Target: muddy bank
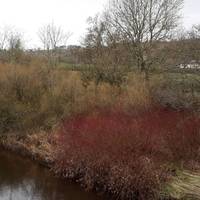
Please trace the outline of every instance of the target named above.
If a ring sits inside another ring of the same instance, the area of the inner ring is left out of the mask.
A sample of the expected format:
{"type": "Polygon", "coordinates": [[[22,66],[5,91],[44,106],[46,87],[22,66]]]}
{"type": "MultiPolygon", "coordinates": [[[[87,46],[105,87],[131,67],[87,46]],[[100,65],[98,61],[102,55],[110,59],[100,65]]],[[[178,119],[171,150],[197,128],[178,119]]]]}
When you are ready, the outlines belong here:
{"type": "Polygon", "coordinates": [[[40,134],[22,135],[14,134],[4,135],[0,136],[0,147],[2,148],[26,157],[31,158],[31,159],[36,161],[40,164],[44,166],[49,168],[53,167],[54,163],[54,159],[53,152],[54,146],[51,141],[48,134],[46,133],[38,133],[40,134]]]}

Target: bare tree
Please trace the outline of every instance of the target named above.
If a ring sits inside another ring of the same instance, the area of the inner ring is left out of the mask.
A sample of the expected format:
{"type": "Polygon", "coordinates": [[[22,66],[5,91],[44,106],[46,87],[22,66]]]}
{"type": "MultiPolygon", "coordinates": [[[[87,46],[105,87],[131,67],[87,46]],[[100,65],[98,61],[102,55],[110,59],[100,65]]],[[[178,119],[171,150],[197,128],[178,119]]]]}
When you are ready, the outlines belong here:
{"type": "Polygon", "coordinates": [[[5,27],[1,29],[0,30],[0,39],[1,61],[3,62],[7,61],[8,62],[18,62],[21,58],[23,51],[24,48],[22,47],[24,46],[23,41],[23,35],[19,32],[13,28],[9,27],[5,27]]]}
{"type": "Polygon", "coordinates": [[[8,47],[8,39],[10,35],[10,29],[7,28],[9,27],[1,27],[0,30],[0,61],[3,62],[4,62],[8,61],[8,56],[6,51],[8,47]]]}
{"type": "Polygon", "coordinates": [[[101,20],[99,15],[96,15],[94,18],[90,17],[88,18],[87,22],[89,25],[89,26],[87,30],[88,32],[84,41],[84,45],[87,46],[100,48],[104,45],[104,41],[103,39],[105,31],[105,25],[103,21],[101,20]]]}
{"type": "Polygon", "coordinates": [[[137,65],[140,70],[145,72],[147,80],[148,78],[148,73],[150,66],[154,64],[154,54],[153,49],[156,47],[157,41],[161,41],[169,39],[172,35],[172,31],[178,26],[180,16],[179,12],[182,7],[183,0],[111,0],[109,8],[105,15],[107,23],[109,24],[113,33],[118,33],[121,39],[120,40],[128,45],[133,57],[137,60],[137,65]]]}
{"type": "Polygon", "coordinates": [[[122,83],[126,81],[126,73],[123,67],[122,69],[119,62],[120,60],[119,49],[114,44],[115,39],[113,34],[111,39],[108,28],[106,22],[102,20],[101,16],[97,15],[93,18],[88,18],[89,27],[84,41],[85,51],[87,51],[87,54],[85,54],[88,63],[91,64],[87,70],[81,72],[82,75],[83,85],[87,86],[92,79],[95,83],[96,87],[103,82],[109,83],[111,85],[120,87],[122,83]]]}
{"type": "MultiPolygon", "coordinates": [[[[53,23],[49,24],[48,24],[40,28],[38,34],[40,40],[46,53],[48,60],[51,62],[54,57],[55,59],[55,54],[59,47],[61,46],[65,46],[67,42],[67,41],[71,35],[71,33],[69,32],[65,33],[63,29],[61,27],[57,26],[53,23]]],[[[58,50],[57,53],[59,53],[58,50]]]]}
{"type": "Polygon", "coordinates": [[[24,45],[23,38],[22,34],[17,31],[13,30],[10,30],[10,33],[7,39],[8,47],[7,46],[8,50],[9,60],[12,62],[18,62],[22,61],[22,58],[24,49],[24,45]]]}
{"type": "Polygon", "coordinates": [[[8,46],[8,39],[10,36],[11,30],[7,27],[2,27],[0,30],[0,50],[5,50],[8,46]]]}
{"type": "Polygon", "coordinates": [[[13,28],[9,27],[2,27],[4,28],[0,28],[0,49],[2,50],[18,48],[23,48],[23,35],[18,31],[13,28]]]}
{"type": "Polygon", "coordinates": [[[198,25],[193,25],[192,28],[191,32],[190,30],[189,33],[189,37],[190,39],[194,39],[199,40],[200,38],[200,24],[196,24],[198,25]]]}
{"type": "Polygon", "coordinates": [[[20,33],[15,31],[11,31],[8,37],[8,48],[9,50],[18,49],[23,49],[23,47],[22,34],[20,33]]]}

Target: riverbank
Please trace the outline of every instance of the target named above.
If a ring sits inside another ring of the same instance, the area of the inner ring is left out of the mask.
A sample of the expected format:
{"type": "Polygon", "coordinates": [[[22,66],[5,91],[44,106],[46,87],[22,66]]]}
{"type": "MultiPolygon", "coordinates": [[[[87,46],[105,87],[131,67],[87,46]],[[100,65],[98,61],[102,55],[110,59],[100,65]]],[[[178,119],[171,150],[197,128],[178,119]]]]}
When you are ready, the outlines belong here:
{"type": "MultiPolygon", "coordinates": [[[[5,136],[0,136],[0,147],[7,150],[17,154],[18,155],[24,156],[37,162],[41,165],[50,169],[55,169],[55,150],[56,148],[55,143],[52,139],[49,134],[43,132],[43,133],[32,134],[28,135],[9,134],[5,136]]],[[[194,177],[194,172],[190,171],[186,171],[182,172],[178,171],[178,173],[174,173],[174,176],[170,179],[166,186],[161,193],[161,197],[158,199],[182,199],[189,196],[193,196],[195,200],[196,199],[200,199],[200,192],[199,188],[197,184],[200,179],[200,175],[196,172],[194,177]]],[[[71,177],[61,174],[62,178],[69,179],[71,177]]],[[[99,186],[97,182],[95,186],[99,186]]],[[[101,188],[101,192],[105,189],[101,188]]],[[[93,179],[97,178],[95,175],[93,179]]],[[[96,187],[92,189],[97,189],[96,187]]]]}
{"type": "MultiPolygon", "coordinates": [[[[67,180],[74,180],[74,181],[79,183],[87,190],[92,190],[97,192],[103,194],[103,193],[111,196],[115,196],[115,194],[108,190],[109,185],[102,185],[107,183],[100,183],[97,179],[96,181],[97,176],[94,176],[94,180],[90,180],[96,184],[89,188],[84,184],[84,181],[80,181],[80,178],[75,174],[71,177],[66,174],[64,174],[61,170],[57,170],[57,168],[55,164],[56,156],[55,152],[57,148],[55,144],[52,139],[52,135],[50,136],[49,134],[42,132],[44,133],[30,134],[21,135],[15,134],[10,134],[2,136],[0,136],[0,147],[13,153],[17,155],[20,155],[27,158],[32,160],[47,168],[51,169],[54,173],[67,180]]],[[[115,188],[119,190],[121,189],[119,188],[115,188]]],[[[70,170],[70,166],[69,169],[67,170],[70,170]]],[[[128,187],[127,190],[128,192],[128,187]]]]}
{"type": "Polygon", "coordinates": [[[16,153],[22,156],[25,156],[32,159],[33,160],[46,167],[51,168],[52,168],[54,164],[53,147],[54,146],[48,134],[43,132],[43,133],[32,134],[24,135],[13,134],[3,135],[0,136],[0,147],[1,147],[14,153],[16,153]]]}
{"type": "MultiPolygon", "coordinates": [[[[177,177],[179,181],[179,173],[188,168],[192,173],[194,169],[199,169],[200,157],[199,147],[200,135],[200,118],[198,114],[185,110],[177,110],[161,106],[153,107],[136,112],[136,109],[127,111],[120,109],[97,109],[67,117],[53,132],[38,132],[34,134],[23,133],[19,134],[2,134],[0,137],[0,146],[13,152],[32,159],[44,166],[49,168],[57,175],[66,180],[73,180],[86,189],[110,195],[115,199],[126,200],[138,199],[136,200],[178,199],[174,193],[177,189],[177,177]]],[[[181,185],[181,197],[188,193],[192,184],[188,185],[187,190],[184,189],[185,183],[181,185]]],[[[187,178],[183,180],[187,185],[187,178]]]]}
{"type": "Polygon", "coordinates": [[[100,196],[93,192],[87,192],[78,184],[74,182],[62,179],[54,175],[52,171],[45,167],[31,160],[30,158],[21,156],[17,154],[4,149],[0,149],[0,200],[26,200],[30,199],[35,200],[63,200],[67,199],[74,200],[105,200],[105,198],[100,196]]]}

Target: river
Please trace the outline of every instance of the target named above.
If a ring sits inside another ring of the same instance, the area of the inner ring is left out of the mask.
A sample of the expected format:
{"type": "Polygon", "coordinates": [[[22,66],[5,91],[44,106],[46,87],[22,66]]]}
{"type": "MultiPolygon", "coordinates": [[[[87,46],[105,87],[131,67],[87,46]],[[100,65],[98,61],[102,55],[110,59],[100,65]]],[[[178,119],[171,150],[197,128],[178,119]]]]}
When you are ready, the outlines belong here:
{"type": "Polygon", "coordinates": [[[28,159],[23,158],[19,156],[6,151],[2,151],[0,148],[0,200],[103,200],[103,198],[91,192],[86,192],[82,189],[81,189],[79,185],[57,178],[47,169],[39,165],[28,159]]]}

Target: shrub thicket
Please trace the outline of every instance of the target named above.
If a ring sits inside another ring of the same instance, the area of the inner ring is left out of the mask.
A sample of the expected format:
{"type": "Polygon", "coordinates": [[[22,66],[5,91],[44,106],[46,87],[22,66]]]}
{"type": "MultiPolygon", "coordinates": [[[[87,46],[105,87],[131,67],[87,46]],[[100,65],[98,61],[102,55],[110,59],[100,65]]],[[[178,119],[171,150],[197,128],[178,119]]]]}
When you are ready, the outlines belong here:
{"type": "Polygon", "coordinates": [[[178,111],[160,107],[155,107],[142,112],[133,113],[130,109],[128,114],[121,110],[98,110],[88,113],[75,116],[65,121],[61,130],[58,135],[58,143],[56,168],[57,172],[62,174],[64,177],[76,179],[80,182],[88,189],[100,189],[109,192],[116,197],[120,199],[158,199],[162,184],[166,181],[166,177],[170,174],[170,170],[179,167],[195,167],[191,165],[200,162],[200,155],[199,151],[200,139],[200,118],[190,112],[178,111]],[[174,168],[168,167],[174,165],[174,168]]]}

